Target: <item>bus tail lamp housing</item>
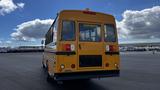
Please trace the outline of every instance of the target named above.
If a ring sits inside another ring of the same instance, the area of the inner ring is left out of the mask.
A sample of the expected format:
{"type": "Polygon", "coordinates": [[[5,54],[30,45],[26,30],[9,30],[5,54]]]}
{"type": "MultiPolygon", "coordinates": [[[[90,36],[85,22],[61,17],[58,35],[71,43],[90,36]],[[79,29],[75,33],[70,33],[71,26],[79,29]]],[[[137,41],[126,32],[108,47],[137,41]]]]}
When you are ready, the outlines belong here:
{"type": "Polygon", "coordinates": [[[113,45],[109,45],[110,52],[113,52],[114,50],[114,46],[113,45]]]}
{"type": "Polygon", "coordinates": [[[67,51],[75,51],[75,45],[73,44],[65,44],[64,46],[64,50],[67,51]]]}
{"type": "Polygon", "coordinates": [[[116,47],[113,45],[106,45],[106,51],[108,52],[112,52],[116,51],[116,47]]]}
{"type": "Polygon", "coordinates": [[[75,45],[73,44],[70,45],[71,51],[75,51],[75,45]]]}

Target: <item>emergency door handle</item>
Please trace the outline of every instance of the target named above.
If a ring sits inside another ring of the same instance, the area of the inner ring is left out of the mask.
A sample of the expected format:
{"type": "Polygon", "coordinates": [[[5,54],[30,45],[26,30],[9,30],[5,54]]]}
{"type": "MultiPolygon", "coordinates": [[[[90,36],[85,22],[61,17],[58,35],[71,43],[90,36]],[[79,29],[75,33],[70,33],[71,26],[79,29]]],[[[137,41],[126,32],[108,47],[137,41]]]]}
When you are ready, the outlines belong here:
{"type": "Polygon", "coordinates": [[[81,45],[79,43],[79,49],[81,49],[81,45]]]}

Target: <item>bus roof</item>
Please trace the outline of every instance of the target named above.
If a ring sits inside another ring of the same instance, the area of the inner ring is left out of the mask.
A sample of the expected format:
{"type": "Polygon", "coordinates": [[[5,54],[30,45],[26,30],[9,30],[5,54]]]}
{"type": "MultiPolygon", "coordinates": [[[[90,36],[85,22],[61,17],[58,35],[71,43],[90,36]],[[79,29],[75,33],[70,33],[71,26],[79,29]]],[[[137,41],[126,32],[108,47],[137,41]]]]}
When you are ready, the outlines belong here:
{"type": "Polygon", "coordinates": [[[95,12],[87,10],[62,10],[59,14],[59,19],[70,20],[84,21],[99,22],[106,22],[104,23],[109,22],[111,23],[112,21],[114,24],[115,20],[114,16],[110,15],[111,14],[106,14],[98,12],[95,12]]]}

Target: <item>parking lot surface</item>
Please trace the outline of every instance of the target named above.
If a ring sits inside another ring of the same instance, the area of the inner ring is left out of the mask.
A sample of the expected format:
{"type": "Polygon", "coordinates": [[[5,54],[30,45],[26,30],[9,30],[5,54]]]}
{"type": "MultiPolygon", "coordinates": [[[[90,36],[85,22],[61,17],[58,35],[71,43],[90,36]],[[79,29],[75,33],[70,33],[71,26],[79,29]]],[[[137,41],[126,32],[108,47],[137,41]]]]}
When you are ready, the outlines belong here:
{"type": "Polygon", "coordinates": [[[68,81],[63,83],[65,84],[61,85],[57,85],[55,82],[49,83],[46,81],[46,73],[41,64],[42,57],[42,53],[1,53],[0,56],[0,90],[160,90],[160,54],[153,54],[150,52],[131,52],[133,53],[128,52],[125,52],[121,53],[121,73],[120,77],[112,78],[94,79],[87,81],[83,81],[79,80],[75,81],[68,81]]]}

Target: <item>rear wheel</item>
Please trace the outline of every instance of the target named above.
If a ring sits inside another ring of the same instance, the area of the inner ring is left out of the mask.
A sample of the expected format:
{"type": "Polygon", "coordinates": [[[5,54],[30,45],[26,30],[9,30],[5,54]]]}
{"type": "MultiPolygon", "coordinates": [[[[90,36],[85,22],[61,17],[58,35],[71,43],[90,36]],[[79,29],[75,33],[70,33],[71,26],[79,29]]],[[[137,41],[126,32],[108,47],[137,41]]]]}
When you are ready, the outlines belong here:
{"type": "Polygon", "coordinates": [[[53,80],[53,79],[50,75],[48,71],[48,62],[46,66],[47,74],[47,79],[46,77],[47,81],[48,82],[52,82],[53,80]]]}
{"type": "Polygon", "coordinates": [[[44,61],[44,55],[42,58],[42,67],[45,68],[44,61]]]}
{"type": "Polygon", "coordinates": [[[42,67],[45,69],[46,68],[44,64],[42,62],[42,67]]]}
{"type": "Polygon", "coordinates": [[[47,73],[47,79],[46,77],[47,81],[47,82],[51,82],[53,80],[51,76],[50,77],[49,73],[47,73]]]}

